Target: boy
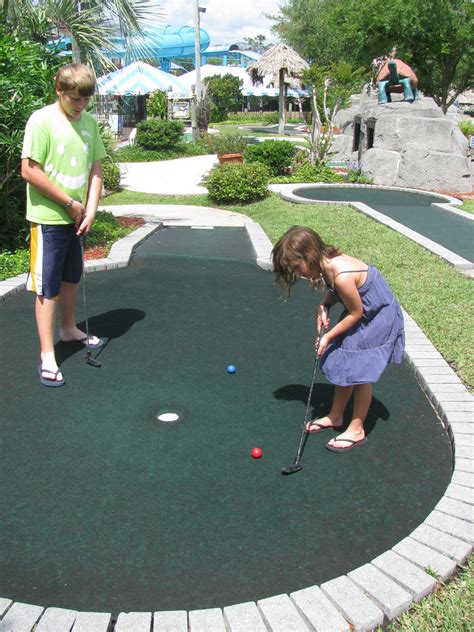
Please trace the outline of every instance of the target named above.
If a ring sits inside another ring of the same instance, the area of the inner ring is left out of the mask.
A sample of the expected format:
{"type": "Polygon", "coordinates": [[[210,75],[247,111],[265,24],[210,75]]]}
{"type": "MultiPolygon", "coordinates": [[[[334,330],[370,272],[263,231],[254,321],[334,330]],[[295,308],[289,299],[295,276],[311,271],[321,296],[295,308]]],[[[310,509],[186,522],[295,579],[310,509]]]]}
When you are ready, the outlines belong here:
{"type": "MultiPolygon", "coordinates": [[[[80,238],[88,234],[95,216],[102,189],[102,172],[101,161],[106,155],[95,118],[84,111],[95,90],[95,77],[89,68],[81,64],[68,64],[61,68],[55,77],[57,101],[33,113],[26,125],[20,173],[27,183],[27,218],[31,223],[30,245],[31,253],[27,289],[36,292],[35,312],[40,344],[41,361],[37,371],[42,385],[56,387],[64,385],[65,381],[57,364],[54,351],[54,335],[56,308],[59,302],[61,320],[60,341],[86,345],[86,334],[76,327],[75,309],[83,262],[80,238]]],[[[89,348],[98,348],[104,344],[103,340],[90,335],[88,343],[89,348]]]]}

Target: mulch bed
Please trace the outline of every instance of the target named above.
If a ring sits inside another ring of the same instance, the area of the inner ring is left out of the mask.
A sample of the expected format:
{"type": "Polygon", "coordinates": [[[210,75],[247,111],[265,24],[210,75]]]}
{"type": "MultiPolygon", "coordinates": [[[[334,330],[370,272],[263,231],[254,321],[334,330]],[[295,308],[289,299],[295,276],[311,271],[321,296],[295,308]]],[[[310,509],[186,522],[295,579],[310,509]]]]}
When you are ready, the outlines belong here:
{"type": "MultiPolygon", "coordinates": [[[[87,260],[100,259],[106,257],[108,249],[107,246],[97,245],[99,246],[87,247],[84,253],[84,259],[87,260]]],[[[120,225],[120,226],[128,228],[133,227],[139,227],[145,223],[144,219],[140,217],[116,217],[117,221],[120,225]]]]}

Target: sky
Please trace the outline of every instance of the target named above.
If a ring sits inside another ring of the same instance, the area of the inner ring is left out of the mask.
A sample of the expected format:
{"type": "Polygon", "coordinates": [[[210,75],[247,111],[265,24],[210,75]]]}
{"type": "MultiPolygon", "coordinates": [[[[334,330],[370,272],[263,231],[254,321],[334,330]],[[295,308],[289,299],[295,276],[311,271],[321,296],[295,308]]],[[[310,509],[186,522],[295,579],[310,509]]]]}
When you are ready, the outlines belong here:
{"type": "MultiPolygon", "coordinates": [[[[222,44],[231,44],[258,35],[265,35],[268,43],[274,43],[278,40],[271,32],[272,21],[266,19],[263,14],[277,14],[280,0],[199,0],[199,6],[206,8],[206,13],[200,13],[200,26],[209,34],[211,46],[222,44]]],[[[179,26],[194,26],[195,0],[159,0],[158,4],[165,14],[164,25],[179,26]]]]}

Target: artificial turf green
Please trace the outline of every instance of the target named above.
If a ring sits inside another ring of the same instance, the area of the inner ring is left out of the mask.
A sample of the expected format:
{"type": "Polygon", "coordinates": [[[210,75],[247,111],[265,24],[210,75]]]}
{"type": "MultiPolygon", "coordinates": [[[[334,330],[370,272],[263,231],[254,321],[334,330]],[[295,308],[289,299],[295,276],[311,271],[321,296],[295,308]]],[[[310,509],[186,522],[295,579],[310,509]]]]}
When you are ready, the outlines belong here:
{"type": "MultiPolygon", "coordinates": [[[[244,229],[193,230],[181,228],[161,231],[139,249],[130,268],[88,275],[88,301],[91,331],[110,340],[99,357],[103,366],[97,370],[85,364],[83,352],[61,344],[58,349],[67,383],[61,390],[40,387],[35,372],[36,337],[32,320],[32,297],[22,292],[0,306],[5,331],[2,337],[2,384],[9,396],[3,407],[2,490],[5,510],[2,525],[0,594],[20,601],[85,610],[127,611],[185,609],[222,606],[297,590],[339,576],[390,548],[425,519],[443,493],[451,476],[451,452],[448,438],[408,367],[389,367],[377,386],[368,422],[368,444],[341,456],[324,449],[333,432],[310,437],[303,458],[304,471],[291,477],[281,477],[280,469],[292,463],[299,439],[313,363],[313,316],[316,297],[301,283],[288,303],[283,303],[269,273],[255,266],[244,229]],[[155,416],[166,409],[181,414],[176,424],[159,423],[155,416]],[[256,445],[263,449],[263,458],[253,461],[248,452],[256,445]],[[235,376],[225,370],[230,362],[238,367],[235,376]],[[221,242],[233,242],[226,255],[221,242]]],[[[322,415],[329,405],[332,389],[318,374],[310,413],[322,415]]]]}

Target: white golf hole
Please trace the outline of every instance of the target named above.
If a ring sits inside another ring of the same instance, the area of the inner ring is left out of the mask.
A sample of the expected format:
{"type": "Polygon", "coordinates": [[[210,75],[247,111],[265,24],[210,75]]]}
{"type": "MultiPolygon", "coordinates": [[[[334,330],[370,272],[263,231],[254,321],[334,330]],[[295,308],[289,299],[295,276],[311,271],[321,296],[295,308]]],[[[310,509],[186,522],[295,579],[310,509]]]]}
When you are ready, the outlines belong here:
{"type": "Polygon", "coordinates": [[[169,412],[167,413],[163,413],[157,416],[158,421],[169,422],[173,422],[178,420],[180,416],[174,413],[169,412]]]}

